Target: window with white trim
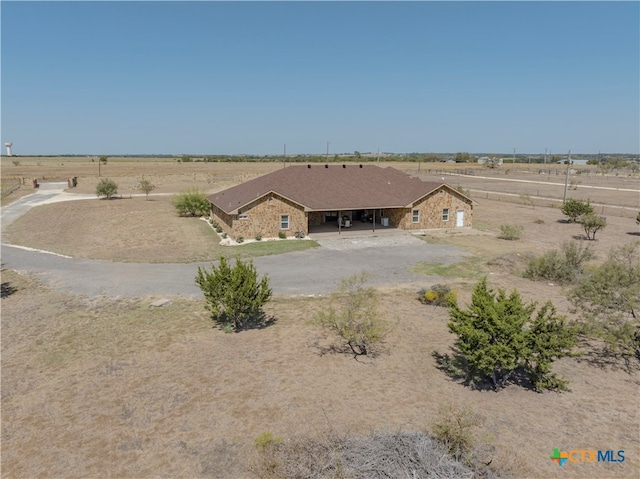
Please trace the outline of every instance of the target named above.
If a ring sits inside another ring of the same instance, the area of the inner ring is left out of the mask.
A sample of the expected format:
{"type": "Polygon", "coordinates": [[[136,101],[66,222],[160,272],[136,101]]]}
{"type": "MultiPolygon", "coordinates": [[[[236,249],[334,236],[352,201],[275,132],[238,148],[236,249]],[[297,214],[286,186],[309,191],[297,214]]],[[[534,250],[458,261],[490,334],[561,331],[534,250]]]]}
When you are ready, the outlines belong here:
{"type": "Polygon", "coordinates": [[[442,214],[442,220],[444,221],[448,221],[449,219],[449,210],[448,208],[444,208],[442,214]]]}
{"type": "Polygon", "coordinates": [[[245,220],[249,219],[249,215],[247,214],[240,214],[238,217],[239,220],[245,220]]]}
{"type": "Polygon", "coordinates": [[[289,215],[281,215],[280,223],[280,228],[284,230],[289,229],[289,215]]]}
{"type": "Polygon", "coordinates": [[[419,210],[415,209],[417,210],[412,210],[412,222],[415,223],[419,223],[419,210]]]}

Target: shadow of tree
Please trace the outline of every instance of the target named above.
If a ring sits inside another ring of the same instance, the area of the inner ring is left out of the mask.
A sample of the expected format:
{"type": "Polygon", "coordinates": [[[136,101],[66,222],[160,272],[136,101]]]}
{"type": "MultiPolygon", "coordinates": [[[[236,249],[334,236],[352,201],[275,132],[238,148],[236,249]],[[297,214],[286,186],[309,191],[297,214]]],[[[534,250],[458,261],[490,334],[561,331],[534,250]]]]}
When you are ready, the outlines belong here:
{"type": "Polygon", "coordinates": [[[255,314],[246,316],[241,319],[237,327],[234,327],[234,321],[225,313],[218,315],[212,315],[211,318],[214,322],[214,326],[223,331],[229,333],[234,332],[238,333],[244,331],[256,329],[262,329],[271,326],[277,322],[277,318],[273,316],[267,316],[262,310],[255,314]]]}
{"type": "MultiPolygon", "coordinates": [[[[366,359],[374,359],[384,353],[388,353],[388,350],[386,346],[378,343],[372,351],[371,349],[365,354],[355,354],[348,344],[342,341],[339,342],[333,341],[328,344],[320,344],[320,340],[317,340],[312,343],[312,347],[316,349],[318,355],[322,357],[327,354],[335,354],[351,356],[356,361],[364,364],[368,364],[371,362],[366,359]]],[[[324,337],[322,338],[325,340],[328,338],[324,337]]]]}
{"type": "MultiPolygon", "coordinates": [[[[612,370],[621,369],[631,375],[637,374],[640,370],[640,357],[625,358],[603,346],[588,346],[584,352],[580,356],[576,358],[577,362],[582,363],[604,370],[612,370]]],[[[635,381],[640,383],[640,379],[636,378],[635,381]]]]}
{"type": "Polygon", "coordinates": [[[581,241],[593,241],[595,240],[590,240],[586,235],[582,234],[578,234],[576,235],[572,235],[572,238],[581,241]]]}
{"type": "Polygon", "coordinates": [[[501,387],[496,388],[489,378],[483,379],[475,378],[470,371],[466,360],[457,349],[451,347],[452,354],[444,354],[434,351],[432,354],[436,362],[436,367],[449,376],[452,380],[472,389],[482,391],[498,391],[509,385],[517,385],[526,389],[534,391],[535,389],[529,379],[524,369],[520,367],[513,371],[506,382],[501,387]]]}
{"type": "Polygon", "coordinates": [[[640,231],[638,232],[627,232],[626,234],[634,236],[640,236],[640,231]]]}
{"type": "Polygon", "coordinates": [[[14,287],[8,282],[2,282],[1,285],[1,298],[5,298],[13,294],[18,290],[14,287]]]}

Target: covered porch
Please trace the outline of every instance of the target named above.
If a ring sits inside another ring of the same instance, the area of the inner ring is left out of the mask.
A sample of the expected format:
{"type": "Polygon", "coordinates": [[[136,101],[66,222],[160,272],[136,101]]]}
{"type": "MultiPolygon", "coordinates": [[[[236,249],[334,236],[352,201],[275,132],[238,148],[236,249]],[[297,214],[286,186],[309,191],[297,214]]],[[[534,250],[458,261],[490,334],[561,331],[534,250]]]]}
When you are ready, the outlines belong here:
{"type": "Polygon", "coordinates": [[[309,213],[309,223],[308,227],[309,235],[317,234],[328,235],[361,235],[364,233],[378,233],[386,231],[398,231],[395,209],[373,209],[354,209],[334,211],[315,211],[309,213]]]}

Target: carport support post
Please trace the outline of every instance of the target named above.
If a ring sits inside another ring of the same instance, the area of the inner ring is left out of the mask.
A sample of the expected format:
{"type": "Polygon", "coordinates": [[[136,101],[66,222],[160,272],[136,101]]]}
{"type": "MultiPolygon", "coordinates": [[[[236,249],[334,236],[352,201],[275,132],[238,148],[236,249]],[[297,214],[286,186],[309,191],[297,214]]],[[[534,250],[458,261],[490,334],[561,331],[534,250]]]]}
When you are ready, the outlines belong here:
{"type": "Polygon", "coordinates": [[[376,218],[375,214],[376,210],[374,208],[373,213],[373,232],[375,232],[375,224],[376,218]]]}
{"type": "Polygon", "coordinates": [[[338,211],[338,222],[339,232],[339,236],[341,233],[341,211],[338,211]]]}

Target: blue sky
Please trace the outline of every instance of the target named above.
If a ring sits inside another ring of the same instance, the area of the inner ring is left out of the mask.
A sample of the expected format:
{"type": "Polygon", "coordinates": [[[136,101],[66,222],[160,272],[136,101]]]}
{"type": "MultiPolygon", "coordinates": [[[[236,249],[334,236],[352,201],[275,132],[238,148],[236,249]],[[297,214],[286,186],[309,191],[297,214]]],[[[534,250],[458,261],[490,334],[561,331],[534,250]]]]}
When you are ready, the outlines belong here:
{"type": "Polygon", "coordinates": [[[615,152],[640,153],[640,11],[638,2],[18,2],[1,1],[1,142],[12,141],[15,154],[281,154],[286,143],[288,154],[325,152],[328,140],[330,152],[444,152],[535,153],[580,153],[615,152]]]}

